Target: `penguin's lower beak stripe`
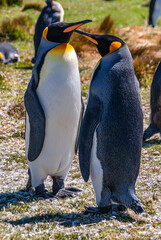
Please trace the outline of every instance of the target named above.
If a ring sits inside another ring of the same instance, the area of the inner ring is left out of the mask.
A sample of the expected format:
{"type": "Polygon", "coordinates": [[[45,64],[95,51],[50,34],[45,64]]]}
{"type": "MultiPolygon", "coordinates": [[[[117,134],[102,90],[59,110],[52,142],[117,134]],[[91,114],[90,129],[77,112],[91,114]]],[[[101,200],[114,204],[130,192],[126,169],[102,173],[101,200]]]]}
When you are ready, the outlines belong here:
{"type": "Polygon", "coordinates": [[[0,59],[1,61],[3,57],[1,51],[0,54],[0,59]]]}
{"type": "Polygon", "coordinates": [[[95,44],[98,45],[98,42],[94,39],[88,36],[82,34],[82,35],[95,44]]]}
{"type": "Polygon", "coordinates": [[[71,26],[69,27],[64,30],[64,32],[70,32],[74,30],[83,24],[81,23],[73,26],[71,26]]]}

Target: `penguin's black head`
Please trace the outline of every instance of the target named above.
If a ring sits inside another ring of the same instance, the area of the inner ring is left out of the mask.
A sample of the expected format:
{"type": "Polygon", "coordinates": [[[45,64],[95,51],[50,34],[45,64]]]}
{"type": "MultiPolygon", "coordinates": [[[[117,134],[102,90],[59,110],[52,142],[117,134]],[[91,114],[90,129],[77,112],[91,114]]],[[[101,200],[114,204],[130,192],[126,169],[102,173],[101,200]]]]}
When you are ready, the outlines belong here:
{"type": "Polygon", "coordinates": [[[61,43],[68,43],[70,39],[72,32],[76,29],[84,24],[91,22],[93,20],[84,20],[79,22],[73,23],[57,22],[52,24],[45,28],[43,32],[43,36],[47,41],[61,43]]]}
{"type": "Polygon", "coordinates": [[[111,35],[99,35],[88,33],[84,31],[80,30],[76,30],[74,31],[82,35],[88,39],[95,44],[99,52],[102,57],[115,51],[121,47],[125,44],[121,39],[115,36],[111,35]]]}

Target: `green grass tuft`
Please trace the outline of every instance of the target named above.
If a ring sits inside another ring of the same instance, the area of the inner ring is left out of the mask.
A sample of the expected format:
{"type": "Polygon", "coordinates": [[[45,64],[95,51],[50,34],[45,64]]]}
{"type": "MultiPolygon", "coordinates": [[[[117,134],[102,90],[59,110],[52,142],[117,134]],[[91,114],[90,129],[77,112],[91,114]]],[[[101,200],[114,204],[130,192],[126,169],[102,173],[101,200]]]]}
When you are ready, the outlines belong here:
{"type": "Polygon", "coordinates": [[[9,5],[7,6],[18,5],[18,6],[22,5],[23,1],[24,0],[0,0],[0,6],[5,6],[9,5]]]}
{"type": "Polygon", "coordinates": [[[12,41],[15,40],[25,40],[27,38],[28,34],[27,34],[31,26],[31,22],[29,17],[27,16],[21,16],[16,18],[14,18],[11,22],[10,18],[9,20],[4,20],[1,25],[0,30],[0,37],[1,41],[4,40],[12,41]]]}

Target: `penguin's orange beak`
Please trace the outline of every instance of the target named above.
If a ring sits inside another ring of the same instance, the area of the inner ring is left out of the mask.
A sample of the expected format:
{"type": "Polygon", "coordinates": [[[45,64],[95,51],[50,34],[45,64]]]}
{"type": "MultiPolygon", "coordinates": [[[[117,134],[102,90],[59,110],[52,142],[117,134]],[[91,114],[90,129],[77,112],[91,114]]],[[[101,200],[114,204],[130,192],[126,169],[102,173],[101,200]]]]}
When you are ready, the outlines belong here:
{"type": "Polygon", "coordinates": [[[85,21],[81,21],[73,24],[65,29],[63,32],[65,32],[65,33],[73,31],[79,27],[87,23],[92,22],[92,20],[83,20],[85,21]]]}
{"type": "Polygon", "coordinates": [[[64,32],[70,32],[81,26],[83,24],[78,24],[74,26],[71,26],[65,29],[64,32]]]}
{"type": "Polygon", "coordinates": [[[98,45],[98,43],[96,39],[92,38],[92,34],[85,32],[81,30],[76,30],[74,31],[82,35],[86,38],[92,42],[96,45],[98,45]]]}

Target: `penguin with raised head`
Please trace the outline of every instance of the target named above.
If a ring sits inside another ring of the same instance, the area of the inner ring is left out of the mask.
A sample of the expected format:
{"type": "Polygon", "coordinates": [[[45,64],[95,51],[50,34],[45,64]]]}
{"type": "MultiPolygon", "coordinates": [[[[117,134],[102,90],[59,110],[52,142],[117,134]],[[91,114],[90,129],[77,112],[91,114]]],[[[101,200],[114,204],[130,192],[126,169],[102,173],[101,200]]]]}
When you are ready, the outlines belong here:
{"type": "Polygon", "coordinates": [[[19,53],[18,51],[12,44],[8,43],[0,43],[0,62],[5,63],[3,64],[13,63],[19,61],[20,57],[19,59],[19,53]]]}
{"type": "Polygon", "coordinates": [[[161,15],[161,0],[151,0],[149,7],[149,15],[148,24],[151,25],[153,26],[151,27],[155,27],[157,23],[158,19],[161,15]]]}
{"type": "Polygon", "coordinates": [[[75,31],[92,41],[96,46],[102,58],[97,64],[93,73],[90,85],[88,100],[86,111],[82,122],[79,139],[79,160],[81,172],[84,179],[87,183],[90,175],[96,195],[96,200],[98,208],[93,211],[107,212],[117,204],[117,208],[125,209],[130,208],[137,213],[144,212],[140,202],[135,193],[135,184],[139,172],[143,132],[143,117],[139,92],[139,85],[134,72],[131,54],[126,44],[118,37],[110,35],[97,35],[88,33],[80,30],[75,31]]]}
{"type": "Polygon", "coordinates": [[[160,133],[161,135],[161,62],[160,62],[154,75],[154,76],[151,87],[151,97],[150,101],[151,113],[150,119],[151,121],[149,126],[144,132],[143,139],[144,141],[152,136],[157,133],[160,133]]]}
{"type": "MultiPolygon", "coordinates": [[[[68,43],[72,34],[73,30],[84,24],[92,21],[90,20],[86,20],[74,23],[54,23],[45,28],[41,41],[36,62],[32,73],[32,77],[25,94],[24,99],[26,110],[26,132],[25,136],[26,140],[26,154],[29,166],[29,179],[27,187],[34,187],[37,195],[44,197],[49,196],[45,189],[44,181],[49,174],[53,179],[53,195],[56,195],[60,189],[64,188],[64,182],[74,156],[74,154],[77,150],[79,131],[82,115],[81,89],[77,55],[76,54],[74,48],[68,43]]],[[[76,189],[64,189],[64,194],[65,194],[71,191],[76,189]]]]}
{"type": "Polygon", "coordinates": [[[55,0],[46,0],[46,4],[47,4],[43,9],[37,21],[35,28],[34,41],[35,55],[33,59],[32,60],[33,63],[35,63],[37,55],[38,48],[40,43],[43,31],[46,27],[53,23],[58,22],[63,22],[64,15],[64,11],[63,8],[60,3],[55,0]]]}

